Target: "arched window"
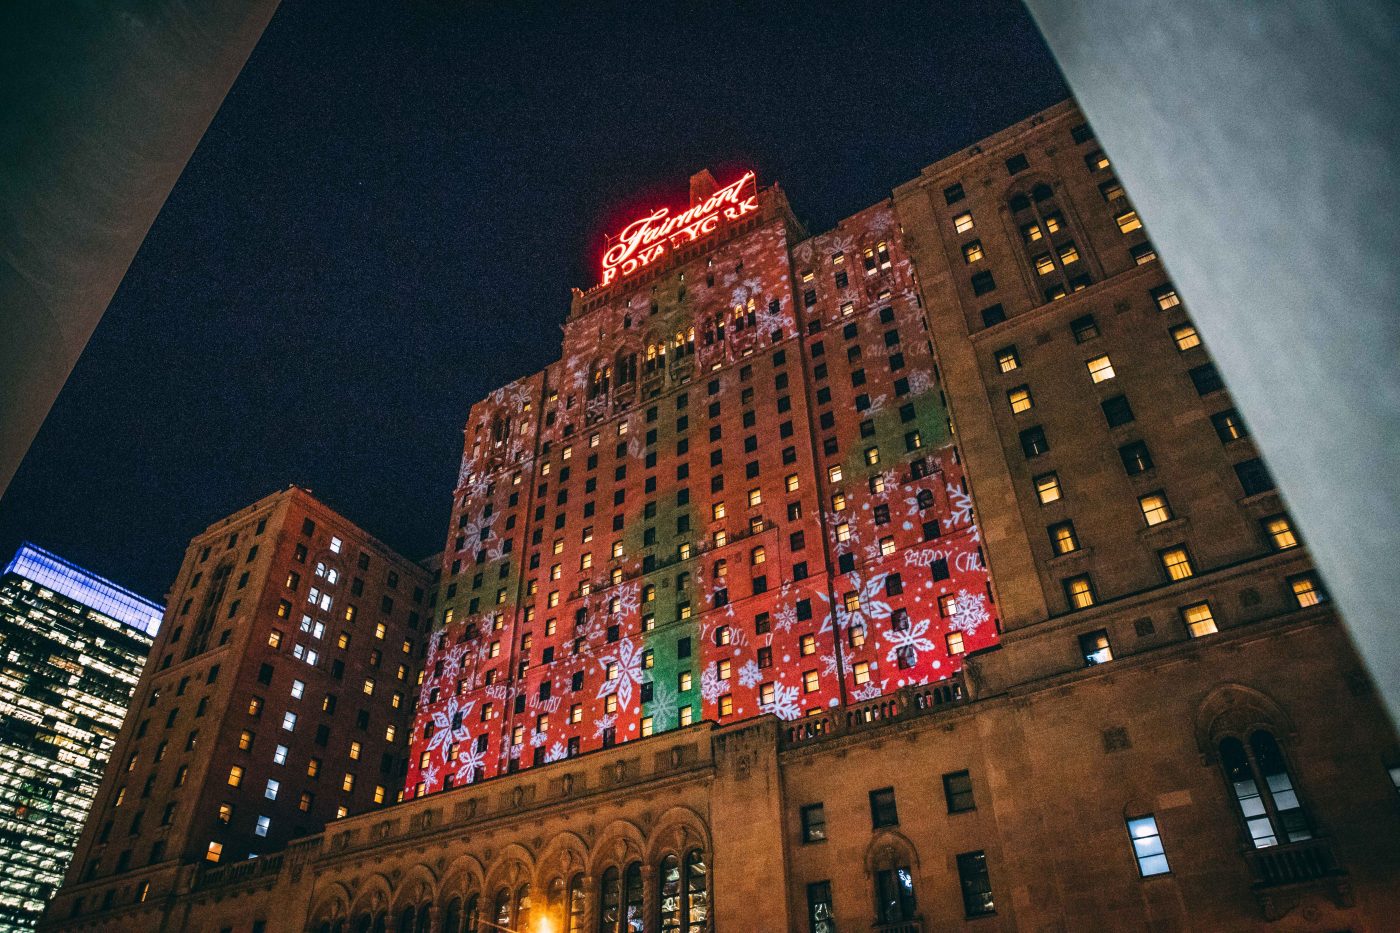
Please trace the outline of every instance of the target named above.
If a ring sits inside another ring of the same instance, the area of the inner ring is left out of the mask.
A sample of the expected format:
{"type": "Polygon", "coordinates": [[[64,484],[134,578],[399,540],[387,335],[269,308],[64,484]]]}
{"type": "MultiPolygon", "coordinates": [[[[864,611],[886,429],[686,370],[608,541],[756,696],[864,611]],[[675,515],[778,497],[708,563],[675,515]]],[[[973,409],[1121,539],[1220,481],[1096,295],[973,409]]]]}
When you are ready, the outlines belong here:
{"type": "Polygon", "coordinates": [[[371,928],[372,933],[386,933],[387,927],[388,916],[387,912],[381,911],[375,915],[371,928]]]}
{"type": "Polygon", "coordinates": [[[402,909],[400,913],[396,929],[398,933],[414,933],[414,923],[416,912],[414,907],[409,906],[402,909]]]}
{"type": "Polygon", "coordinates": [[[426,902],[418,906],[417,917],[416,933],[432,933],[431,928],[431,922],[430,907],[426,902]]]}
{"type": "Polygon", "coordinates": [[[565,915],[565,886],[563,877],[555,877],[549,882],[546,892],[546,912],[548,916],[551,930],[558,930],[563,926],[562,920],[565,915]]]}
{"type": "Polygon", "coordinates": [[[702,853],[698,848],[687,853],[684,864],[685,900],[685,923],[684,930],[688,933],[698,933],[707,929],[708,913],[708,885],[706,864],[702,853]]]}
{"type": "Polygon", "coordinates": [[[660,933],[678,933],[681,927],[682,901],[682,878],[679,858],[675,854],[665,856],[661,863],[659,875],[659,902],[660,933]]]}
{"type": "Polygon", "coordinates": [[[518,888],[516,894],[516,914],[515,925],[516,929],[523,932],[529,930],[532,912],[531,887],[529,883],[525,883],[518,888]]]}
{"type": "Polygon", "coordinates": [[[370,933],[372,922],[372,917],[367,913],[359,916],[354,923],[354,927],[355,933],[370,933]]]}
{"type": "Polygon", "coordinates": [[[463,916],[463,928],[462,933],[480,933],[480,903],[478,895],[473,894],[468,899],[464,907],[463,916]]]}
{"type": "Polygon", "coordinates": [[[617,933],[619,922],[621,918],[621,897],[620,874],[616,867],[610,867],[603,872],[600,886],[599,933],[617,933]]]}
{"type": "Polygon", "coordinates": [[[569,883],[568,896],[568,916],[567,933],[584,933],[584,923],[586,911],[586,904],[583,878],[583,874],[575,874],[569,883]]]}
{"type": "Polygon", "coordinates": [[[500,927],[510,927],[511,891],[502,887],[496,894],[493,907],[493,916],[495,924],[500,927]]]}
{"type": "Polygon", "coordinates": [[[448,902],[443,914],[442,933],[462,933],[462,903],[460,899],[454,897],[448,902]]]}
{"type": "Polygon", "coordinates": [[[634,862],[627,867],[624,878],[625,925],[619,933],[642,933],[644,926],[644,895],[640,862],[634,862]]]}
{"type": "Polygon", "coordinates": [[[1227,737],[1219,743],[1220,758],[1238,810],[1255,848],[1264,848],[1283,843],[1300,842],[1313,837],[1308,818],[1294,787],[1283,753],[1272,733],[1261,729],[1251,734],[1248,745],[1233,737],[1227,737]]]}

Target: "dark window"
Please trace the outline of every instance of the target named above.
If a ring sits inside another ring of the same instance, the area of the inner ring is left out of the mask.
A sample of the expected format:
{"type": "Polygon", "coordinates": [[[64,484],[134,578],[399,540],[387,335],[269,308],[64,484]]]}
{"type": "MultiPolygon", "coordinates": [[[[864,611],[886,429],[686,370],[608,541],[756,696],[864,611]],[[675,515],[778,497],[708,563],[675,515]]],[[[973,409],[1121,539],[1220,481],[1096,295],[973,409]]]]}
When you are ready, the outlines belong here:
{"type": "Polygon", "coordinates": [[[1099,336],[1100,332],[1095,319],[1092,315],[1084,315],[1071,322],[1072,333],[1077,343],[1081,343],[1099,336]]]}
{"type": "Polygon", "coordinates": [[[1006,320],[1006,314],[1002,305],[998,303],[982,309],[981,314],[982,322],[985,327],[990,327],[1006,320]]]}
{"type": "Polygon", "coordinates": [[[883,788],[869,792],[870,807],[873,829],[898,825],[898,819],[894,788],[883,788]]]}
{"type": "Polygon", "coordinates": [[[1190,369],[1189,374],[1199,395],[1204,396],[1223,388],[1223,382],[1214,363],[1207,363],[1190,369]]]}
{"type": "Polygon", "coordinates": [[[808,926],[809,933],[836,933],[833,904],[830,882],[824,880],[807,884],[808,926]]]}
{"type": "Polygon", "coordinates": [[[942,775],[943,784],[948,813],[956,813],[970,811],[976,809],[969,772],[965,770],[942,775]]]}
{"type": "Polygon", "coordinates": [[[1094,138],[1094,133],[1091,127],[1086,123],[1082,123],[1074,126],[1070,130],[1072,138],[1075,143],[1083,143],[1094,138]]]}
{"type": "Polygon", "coordinates": [[[996,286],[994,278],[990,271],[983,271],[976,274],[971,277],[971,284],[975,295],[983,295],[991,292],[995,290],[996,286]]]}
{"type": "Polygon", "coordinates": [[[1152,469],[1153,463],[1149,450],[1144,442],[1137,441],[1118,448],[1124,468],[1128,475],[1137,475],[1152,469]]]}
{"type": "Polygon", "coordinates": [[[945,198],[945,202],[950,205],[958,202],[964,199],[965,193],[961,183],[956,183],[945,188],[943,194],[945,198]]]}
{"type": "Polygon", "coordinates": [[[876,871],[877,922],[883,928],[909,928],[904,924],[915,919],[916,908],[912,871],[906,864],[876,871]]]}
{"type": "Polygon", "coordinates": [[[977,917],[995,913],[994,903],[986,861],[986,857],[984,851],[975,851],[957,855],[957,864],[966,917],[977,917]]]}
{"type": "Polygon", "coordinates": [[[1275,489],[1275,484],[1270,474],[1262,460],[1255,458],[1235,464],[1234,468],[1245,496],[1251,496],[1275,489]]]}
{"type": "Polygon", "coordinates": [[[1043,427],[1037,425],[1019,432],[1020,442],[1024,454],[1028,459],[1048,452],[1049,448],[1043,427]]]}
{"type": "Polygon", "coordinates": [[[1014,175],[1028,168],[1028,161],[1024,154],[1019,153],[1004,161],[1009,174],[1014,175]]]}
{"type": "Polygon", "coordinates": [[[1135,419],[1128,401],[1124,395],[1118,395],[1105,400],[1101,404],[1102,409],[1109,426],[1114,427],[1130,423],[1135,419]]]}
{"type": "Polygon", "coordinates": [[[802,842],[809,843],[823,841],[827,838],[824,808],[820,802],[802,807],[800,812],[802,832],[802,842]]]}

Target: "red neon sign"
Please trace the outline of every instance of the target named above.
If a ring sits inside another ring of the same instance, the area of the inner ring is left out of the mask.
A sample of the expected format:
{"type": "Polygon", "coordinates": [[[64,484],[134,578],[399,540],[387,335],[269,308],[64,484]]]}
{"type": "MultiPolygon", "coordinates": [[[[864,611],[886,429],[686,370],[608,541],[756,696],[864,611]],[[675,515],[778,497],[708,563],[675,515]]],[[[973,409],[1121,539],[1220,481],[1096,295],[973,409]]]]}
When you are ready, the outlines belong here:
{"type": "Polygon", "coordinates": [[[606,285],[628,276],[653,263],[669,251],[677,249],[714,231],[723,223],[731,222],[758,210],[755,173],[750,170],[736,181],[718,190],[701,202],[674,216],[664,207],[626,226],[605,251],[602,261],[602,284],[606,285]]]}

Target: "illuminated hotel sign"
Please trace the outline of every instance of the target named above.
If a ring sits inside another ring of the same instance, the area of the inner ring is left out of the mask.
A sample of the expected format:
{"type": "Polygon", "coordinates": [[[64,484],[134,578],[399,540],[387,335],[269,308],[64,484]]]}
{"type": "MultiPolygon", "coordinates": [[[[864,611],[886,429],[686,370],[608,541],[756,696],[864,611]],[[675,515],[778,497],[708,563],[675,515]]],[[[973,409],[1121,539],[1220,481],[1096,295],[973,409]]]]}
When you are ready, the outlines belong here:
{"type": "Polygon", "coordinates": [[[649,215],[630,223],[610,244],[603,255],[601,284],[606,285],[627,277],[652,264],[668,253],[706,236],[721,226],[756,212],[758,207],[755,173],[751,171],[683,212],[672,216],[669,208],[660,208],[649,215]]]}

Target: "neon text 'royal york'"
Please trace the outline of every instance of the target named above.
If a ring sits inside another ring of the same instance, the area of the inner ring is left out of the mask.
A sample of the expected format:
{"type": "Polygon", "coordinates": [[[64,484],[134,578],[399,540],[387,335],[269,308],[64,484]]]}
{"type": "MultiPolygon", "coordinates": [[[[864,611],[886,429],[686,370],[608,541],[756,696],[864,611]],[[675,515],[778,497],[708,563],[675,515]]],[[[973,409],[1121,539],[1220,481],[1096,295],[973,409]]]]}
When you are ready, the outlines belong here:
{"type": "Polygon", "coordinates": [[[714,192],[711,196],[681,213],[671,216],[669,208],[660,208],[651,214],[628,225],[606,251],[602,261],[602,284],[606,285],[626,277],[651,264],[671,250],[675,250],[712,232],[722,224],[736,220],[756,211],[758,207],[754,172],[750,171],[734,182],[714,192]]]}

